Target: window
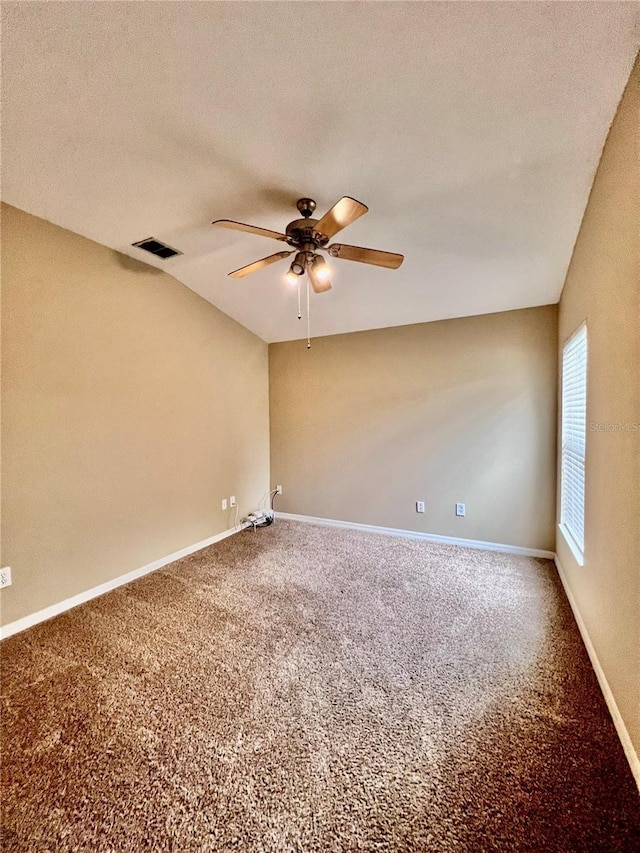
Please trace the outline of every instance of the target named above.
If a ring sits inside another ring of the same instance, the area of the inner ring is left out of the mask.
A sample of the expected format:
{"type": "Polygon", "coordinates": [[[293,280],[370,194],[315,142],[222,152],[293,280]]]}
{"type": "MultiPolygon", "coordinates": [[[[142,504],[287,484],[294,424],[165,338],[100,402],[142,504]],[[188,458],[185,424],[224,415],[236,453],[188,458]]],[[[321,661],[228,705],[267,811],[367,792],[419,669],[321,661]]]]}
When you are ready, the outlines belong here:
{"type": "Polygon", "coordinates": [[[578,562],[583,564],[584,541],[585,461],[586,433],[587,346],[587,330],[584,324],[564,345],[562,363],[561,494],[561,510],[560,521],[561,529],[578,562]]]}

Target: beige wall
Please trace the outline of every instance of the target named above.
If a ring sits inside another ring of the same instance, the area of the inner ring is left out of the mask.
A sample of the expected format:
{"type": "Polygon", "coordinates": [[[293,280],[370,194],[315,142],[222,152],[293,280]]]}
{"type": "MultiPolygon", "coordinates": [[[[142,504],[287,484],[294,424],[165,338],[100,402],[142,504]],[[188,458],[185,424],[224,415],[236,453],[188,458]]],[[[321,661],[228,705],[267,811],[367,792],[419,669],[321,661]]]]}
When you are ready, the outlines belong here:
{"type": "MultiPolygon", "coordinates": [[[[588,346],[587,423],[640,423],[640,140],[640,68],[637,64],[605,147],[579,235],[561,299],[559,315],[560,345],[586,318],[588,346]]],[[[640,753],[640,431],[588,431],[586,455],[585,556],[584,567],[577,564],[559,531],[556,549],[572,591],[636,750],[640,753]]]]}
{"type": "Polygon", "coordinates": [[[557,340],[557,307],[549,306],[524,310],[314,339],[310,352],[301,341],[270,345],[271,481],[283,484],[284,493],[275,506],[282,511],[535,548],[553,549],[555,506],[557,340]],[[466,518],[455,517],[455,501],[466,502],[466,518]],[[426,501],[425,515],[415,513],[415,500],[426,501]]]}
{"type": "Polygon", "coordinates": [[[13,586],[1,592],[3,625],[231,527],[232,515],[221,511],[221,498],[235,493],[242,513],[254,506],[269,486],[267,345],[168,275],[13,208],[3,207],[2,258],[3,298],[3,445],[2,564],[12,566],[13,586]]]}

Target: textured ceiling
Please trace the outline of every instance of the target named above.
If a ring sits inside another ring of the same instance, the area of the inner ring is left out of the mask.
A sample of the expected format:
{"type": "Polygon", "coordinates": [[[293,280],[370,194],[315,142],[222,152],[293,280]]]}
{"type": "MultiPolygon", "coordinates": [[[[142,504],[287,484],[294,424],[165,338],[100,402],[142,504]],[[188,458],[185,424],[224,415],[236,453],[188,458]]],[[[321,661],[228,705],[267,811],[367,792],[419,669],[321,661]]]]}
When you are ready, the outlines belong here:
{"type": "Polygon", "coordinates": [[[302,337],[294,293],[284,281],[285,261],[238,282],[225,273],[283,247],[266,238],[210,228],[211,219],[232,218],[280,230],[297,215],[294,201],[305,194],[317,199],[319,213],[345,193],[366,202],[371,211],[339,236],[341,241],[404,253],[407,260],[397,272],[334,260],[334,290],[312,298],[312,332],[321,335],[554,303],[558,298],[601,150],[638,46],[638,6],[634,3],[508,3],[116,2],[54,3],[3,3],[3,199],[11,204],[164,269],[268,341],[302,337]],[[169,242],[185,254],[167,261],[156,260],[129,245],[150,235],[169,242]]]}

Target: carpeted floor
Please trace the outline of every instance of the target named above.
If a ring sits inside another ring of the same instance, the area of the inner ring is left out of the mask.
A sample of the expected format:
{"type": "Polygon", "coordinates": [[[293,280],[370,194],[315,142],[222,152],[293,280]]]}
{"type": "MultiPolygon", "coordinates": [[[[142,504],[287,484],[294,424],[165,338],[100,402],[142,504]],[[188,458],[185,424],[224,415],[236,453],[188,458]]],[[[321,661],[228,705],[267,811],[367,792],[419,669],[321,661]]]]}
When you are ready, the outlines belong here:
{"type": "Polygon", "coordinates": [[[640,800],[552,563],[548,561],[280,521],[268,529],[240,534],[2,643],[3,851],[309,851],[315,853],[350,851],[499,851],[585,851],[640,851],[640,800]]]}

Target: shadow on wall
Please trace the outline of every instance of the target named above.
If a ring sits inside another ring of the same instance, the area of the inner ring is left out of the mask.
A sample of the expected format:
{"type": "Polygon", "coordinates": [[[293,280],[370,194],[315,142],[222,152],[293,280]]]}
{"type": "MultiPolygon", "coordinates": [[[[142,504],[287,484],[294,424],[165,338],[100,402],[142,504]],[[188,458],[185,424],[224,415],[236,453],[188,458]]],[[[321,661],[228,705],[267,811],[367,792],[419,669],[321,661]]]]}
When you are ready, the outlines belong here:
{"type": "Polygon", "coordinates": [[[111,253],[119,267],[129,272],[142,275],[163,275],[166,271],[112,249],[111,253]]]}

